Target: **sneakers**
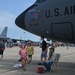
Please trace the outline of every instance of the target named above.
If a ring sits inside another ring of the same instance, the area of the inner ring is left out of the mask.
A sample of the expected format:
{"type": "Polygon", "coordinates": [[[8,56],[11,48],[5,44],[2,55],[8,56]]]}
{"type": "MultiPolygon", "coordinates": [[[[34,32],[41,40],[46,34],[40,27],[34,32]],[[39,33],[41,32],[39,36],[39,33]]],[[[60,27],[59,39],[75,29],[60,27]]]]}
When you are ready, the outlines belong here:
{"type": "Polygon", "coordinates": [[[21,62],[23,60],[21,59],[17,60],[21,62]]]}
{"type": "Polygon", "coordinates": [[[38,62],[38,65],[42,65],[41,61],[39,64],[38,62]]]}

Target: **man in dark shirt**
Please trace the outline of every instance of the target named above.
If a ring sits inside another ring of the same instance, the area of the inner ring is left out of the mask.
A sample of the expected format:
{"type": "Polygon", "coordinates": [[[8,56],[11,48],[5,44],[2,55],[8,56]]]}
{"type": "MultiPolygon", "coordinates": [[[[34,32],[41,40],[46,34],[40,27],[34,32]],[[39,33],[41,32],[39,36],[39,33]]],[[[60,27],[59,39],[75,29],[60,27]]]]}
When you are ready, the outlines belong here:
{"type": "Polygon", "coordinates": [[[0,42],[0,50],[1,60],[3,57],[3,53],[5,49],[5,45],[3,41],[1,39],[0,42]]]}
{"type": "Polygon", "coordinates": [[[41,63],[43,61],[43,57],[45,62],[46,61],[47,55],[47,45],[46,40],[45,42],[43,35],[41,38],[42,42],[41,46],[42,45],[41,59],[41,63]]]}

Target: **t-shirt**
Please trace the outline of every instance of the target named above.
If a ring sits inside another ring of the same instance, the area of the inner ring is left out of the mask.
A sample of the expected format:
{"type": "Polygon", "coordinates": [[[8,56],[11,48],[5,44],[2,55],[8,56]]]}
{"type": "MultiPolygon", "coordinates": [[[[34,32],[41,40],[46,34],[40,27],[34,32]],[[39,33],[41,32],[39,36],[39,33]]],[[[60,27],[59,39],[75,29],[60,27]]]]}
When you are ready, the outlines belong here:
{"type": "Polygon", "coordinates": [[[34,51],[34,50],[33,46],[28,46],[27,49],[28,55],[32,55],[34,51]]]}
{"type": "Polygon", "coordinates": [[[0,42],[0,50],[4,50],[5,49],[5,45],[1,40],[0,42]]]}
{"type": "Polygon", "coordinates": [[[42,42],[42,51],[45,51],[47,47],[47,44],[45,40],[42,42]]]}
{"type": "Polygon", "coordinates": [[[56,57],[56,53],[54,52],[51,57],[52,58],[48,58],[49,61],[54,61],[56,57]]]}

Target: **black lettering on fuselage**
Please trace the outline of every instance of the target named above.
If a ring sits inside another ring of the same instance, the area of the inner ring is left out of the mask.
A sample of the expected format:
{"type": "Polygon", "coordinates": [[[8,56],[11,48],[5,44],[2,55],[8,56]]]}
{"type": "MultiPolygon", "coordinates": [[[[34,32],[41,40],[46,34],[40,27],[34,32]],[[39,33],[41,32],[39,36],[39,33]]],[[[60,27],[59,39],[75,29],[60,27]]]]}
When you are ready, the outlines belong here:
{"type": "Polygon", "coordinates": [[[55,16],[55,17],[63,16],[64,15],[64,16],[67,16],[67,15],[74,15],[75,14],[75,5],[71,5],[71,6],[65,6],[65,7],[59,9],[59,8],[55,8],[55,9],[53,9],[53,11],[51,9],[45,10],[45,16],[46,18],[51,18],[55,16]],[[63,12],[60,12],[62,10],[63,12]],[[64,8],[64,9],[63,9],[64,8]],[[53,12],[54,11],[54,12],[53,12]]]}
{"type": "Polygon", "coordinates": [[[70,6],[70,14],[74,13],[72,11],[72,6],[70,6]]]}
{"type": "Polygon", "coordinates": [[[59,9],[57,8],[55,8],[54,12],[55,12],[54,16],[59,16],[59,9]]]}
{"type": "Polygon", "coordinates": [[[75,5],[73,5],[73,14],[75,14],[75,5]]]}
{"type": "Polygon", "coordinates": [[[50,10],[46,10],[45,13],[46,18],[49,18],[50,16],[50,10]]]}
{"type": "Polygon", "coordinates": [[[68,7],[65,7],[65,10],[64,15],[69,15],[69,11],[68,7]]]}
{"type": "Polygon", "coordinates": [[[64,15],[66,15],[75,14],[75,5],[69,7],[65,7],[65,10],[64,15]]]}

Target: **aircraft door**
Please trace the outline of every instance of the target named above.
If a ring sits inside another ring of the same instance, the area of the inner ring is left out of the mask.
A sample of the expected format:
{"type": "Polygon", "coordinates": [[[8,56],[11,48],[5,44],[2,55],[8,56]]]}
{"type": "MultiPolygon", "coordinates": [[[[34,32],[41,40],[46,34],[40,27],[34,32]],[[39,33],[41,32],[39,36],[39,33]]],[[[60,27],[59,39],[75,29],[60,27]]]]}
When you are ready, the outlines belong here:
{"type": "Polygon", "coordinates": [[[51,29],[53,37],[57,38],[58,39],[66,40],[66,41],[70,40],[68,41],[74,41],[73,26],[72,23],[68,22],[61,22],[59,23],[52,23],[51,25],[51,29]]]}

